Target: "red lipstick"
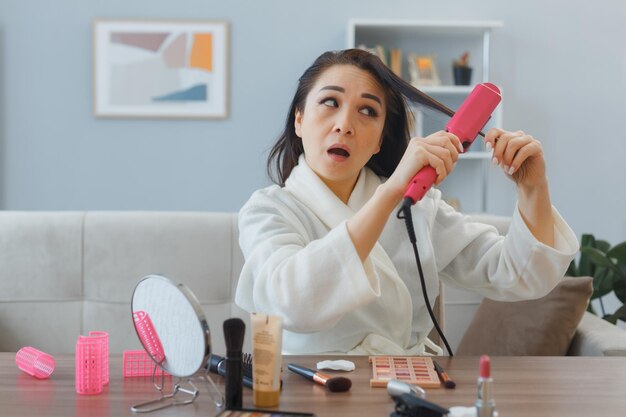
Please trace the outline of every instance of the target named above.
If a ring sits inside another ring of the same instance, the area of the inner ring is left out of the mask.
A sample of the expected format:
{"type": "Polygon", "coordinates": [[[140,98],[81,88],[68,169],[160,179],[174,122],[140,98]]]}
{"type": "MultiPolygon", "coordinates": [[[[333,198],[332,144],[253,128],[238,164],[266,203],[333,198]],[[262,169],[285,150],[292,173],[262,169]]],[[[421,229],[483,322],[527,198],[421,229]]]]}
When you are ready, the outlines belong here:
{"type": "Polygon", "coordinates": [[[478,392],[477,399],[475,404],[477,412],[477,417],[492,417],[495,410],[495,401],[493,397],[493,388],[492,390],[493,380],[490,375],[490,370],[491,368],[489,356],[485,355],[480,357],[478,385],[478,392]]]}

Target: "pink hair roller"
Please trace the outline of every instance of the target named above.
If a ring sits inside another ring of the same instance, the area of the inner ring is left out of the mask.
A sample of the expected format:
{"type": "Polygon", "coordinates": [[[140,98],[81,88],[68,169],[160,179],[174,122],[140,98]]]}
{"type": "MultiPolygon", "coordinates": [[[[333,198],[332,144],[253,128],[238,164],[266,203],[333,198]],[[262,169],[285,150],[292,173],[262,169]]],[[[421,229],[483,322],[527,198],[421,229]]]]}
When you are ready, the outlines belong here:
{"type": "Polygon", "coordinates": [[[77,394],[90,395],[102,393],[103,387],[103,376],[102,378],[103,368],[102,353],[103,347],[102,340],[95,337],[83,336],[79,336],[76,345],[76,371],[75,386],[77,394]]]}
{"type": "Polygon", "coordinates": [[[22,348],[17,352],[15,360],[19,369],[36,378],[41,379],[46,379],[52,374],[55,368],[55,361],[52,356],[33,347],[28,346],[22,348]]]}
{"type": "Polygon", "coordinates": [[[149,356],[145,350],[125,350],[123,353],[123,375],[125,378],[132,377],[142,377],[155,375],[160,377],[161,375],[170,376],[168,373],[163,371],[149,356]]]}
{"type": "Polygon", "coordinates": [[[109,336],[107,332],[97,331],[89,331],[89,337],[100,340],[102,344],[102,359],[101,357],[102,365],[102,375],[103,385],[107,385],[109,382],[109,336]]]}
{"type": "Polygon", "coordinates": [[[133,317],[138,334],[145,349],[158,363],[162,363],[165,358],[165,356],[161,341],[151,320],[149,314],[140,310],[133,313],[133,317]]]}

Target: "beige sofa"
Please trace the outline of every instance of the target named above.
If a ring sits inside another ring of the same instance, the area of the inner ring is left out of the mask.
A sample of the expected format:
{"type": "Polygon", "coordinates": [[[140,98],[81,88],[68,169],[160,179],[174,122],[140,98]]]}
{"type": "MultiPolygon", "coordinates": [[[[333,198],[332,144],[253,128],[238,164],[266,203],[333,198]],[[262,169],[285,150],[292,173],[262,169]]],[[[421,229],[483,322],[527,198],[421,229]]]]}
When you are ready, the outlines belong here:
{"type": "MultiPolygon", "coordinates": [[[[222,323],[227,317],[240,317],[247,321],[247,314],[233,303],[234,293],[243,258],[238,246],[237,216],[232,213],[161,212],[0,212],[0,351],[15,351],[24,346],[34,346],[51,353],[70,353],[74,351],[77,336],[93,330],[108,331],[110,335],[110,351],[118,353],[140,347],[132,325],[130,310],[130,300],[134,286],[143,277],[150,274],[162,274],[187,285],[199,299],[207,317],[212,334],[213,350],[218,353],[224,353],[222,323]]],[[[594,316],[586,314],[576,334],[569,354],[584,355],[626,355],[626,333],[594,316]]],[[[491,223],[504,232],[508,226],[508,218],[480,216],[479,220],[491,223]]]]}

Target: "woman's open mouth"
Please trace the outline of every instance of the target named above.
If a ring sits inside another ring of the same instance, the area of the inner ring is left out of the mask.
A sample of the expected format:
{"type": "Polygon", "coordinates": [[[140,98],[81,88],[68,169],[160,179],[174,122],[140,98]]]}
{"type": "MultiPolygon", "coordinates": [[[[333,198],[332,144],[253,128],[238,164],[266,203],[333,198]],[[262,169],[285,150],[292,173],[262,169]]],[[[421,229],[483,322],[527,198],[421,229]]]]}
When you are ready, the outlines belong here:
{"type": "Polygon", "coordinates": [[[340,145],[332,145],[327,151],[328,154],[331,158],[332,159],[336,161],[344,161],[349,158],[350,154],[348,148],[340,145]]]}

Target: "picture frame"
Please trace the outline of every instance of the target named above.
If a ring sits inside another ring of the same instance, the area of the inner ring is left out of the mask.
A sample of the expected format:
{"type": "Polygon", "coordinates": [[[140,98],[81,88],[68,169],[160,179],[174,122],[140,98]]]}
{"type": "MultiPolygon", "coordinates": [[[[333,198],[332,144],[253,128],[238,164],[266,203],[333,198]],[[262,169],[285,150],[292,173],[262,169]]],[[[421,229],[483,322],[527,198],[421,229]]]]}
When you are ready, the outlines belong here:
{"type": "Polygon", "coordinates": [[[435,59],[435,56],[431,55],[420,55],[413,53],[408,55],[409,65],[409,69],[411,81],[411,84],[417,86],[438,86],[442,84],[439,76],[435,59]]]}
{"type": "Polygon", "coordinates": [[[93,23],[93,72],[94,116],[106,118],[164,118],[223,119],[228,117],[229,83],[229,27],[226,21],[164,21],[95,19],[93,23]]]}

